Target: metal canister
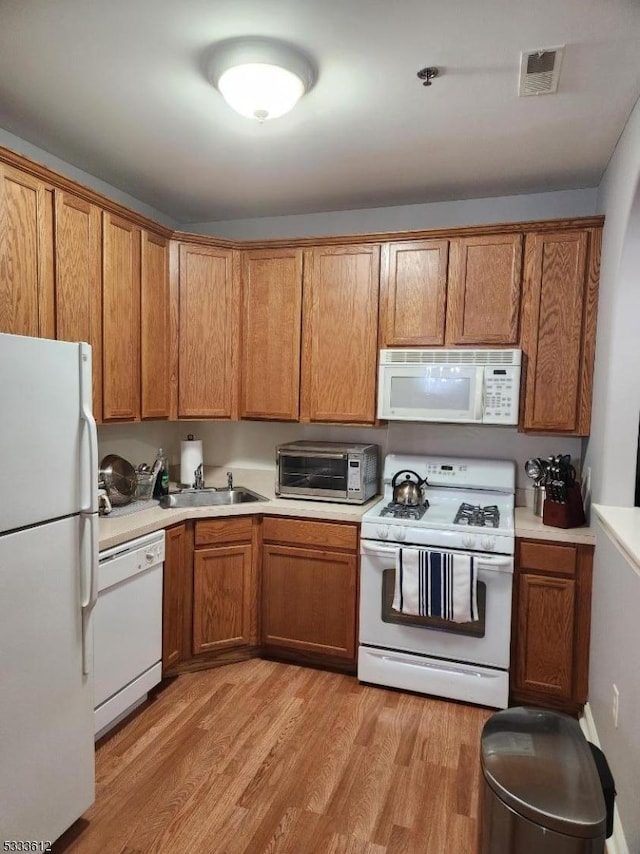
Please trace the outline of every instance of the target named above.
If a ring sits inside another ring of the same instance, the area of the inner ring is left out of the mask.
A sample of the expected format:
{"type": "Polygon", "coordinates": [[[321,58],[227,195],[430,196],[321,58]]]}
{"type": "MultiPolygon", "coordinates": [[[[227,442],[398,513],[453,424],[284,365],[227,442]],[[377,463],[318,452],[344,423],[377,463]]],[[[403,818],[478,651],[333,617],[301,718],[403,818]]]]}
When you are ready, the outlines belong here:
{"type": "Polygon", "coordinates": [[[542,518],[543,512],[543,508],[545,497],[545,486],[535,483],[534,487],[533,514],[542,518]]]}

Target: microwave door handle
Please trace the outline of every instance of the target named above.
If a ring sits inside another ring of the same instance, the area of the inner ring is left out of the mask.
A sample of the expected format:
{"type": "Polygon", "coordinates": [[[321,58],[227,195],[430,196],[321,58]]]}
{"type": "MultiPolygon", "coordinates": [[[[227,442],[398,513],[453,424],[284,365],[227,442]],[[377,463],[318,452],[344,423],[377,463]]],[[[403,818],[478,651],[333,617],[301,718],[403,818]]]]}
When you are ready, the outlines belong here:
{"type": "Polygon", "coordinates": [[[484,381],[485,377],[484,368],[480,367],[476,371],[476,377],[474,393],[474,410],[473,417],[475,421],[482,422],[484,413],[484,381]]]}

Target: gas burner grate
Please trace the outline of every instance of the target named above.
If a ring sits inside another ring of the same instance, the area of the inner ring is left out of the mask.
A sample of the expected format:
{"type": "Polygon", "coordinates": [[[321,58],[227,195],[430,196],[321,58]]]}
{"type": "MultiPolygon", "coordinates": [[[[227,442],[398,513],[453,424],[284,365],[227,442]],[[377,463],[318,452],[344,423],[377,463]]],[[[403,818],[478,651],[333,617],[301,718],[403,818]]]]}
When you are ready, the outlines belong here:
{"type": "Polygon", "coordinates": [[[381,517],[391,517],[400,519],[417,520],[421,519],[429,505],[427,501],[424,505],[419,505],[409,506],[391,502],[383,508],[380,514],[381,517]]]}
{"type": "Polygon", "coordinates": [[[483,507],[466,503],[462,503],[459,508],[454,519],[454,524],[482,527],[490,527],[495,528],[499,527],[500,521],[500,514],[497,505],[491,505],[483,507]]]}

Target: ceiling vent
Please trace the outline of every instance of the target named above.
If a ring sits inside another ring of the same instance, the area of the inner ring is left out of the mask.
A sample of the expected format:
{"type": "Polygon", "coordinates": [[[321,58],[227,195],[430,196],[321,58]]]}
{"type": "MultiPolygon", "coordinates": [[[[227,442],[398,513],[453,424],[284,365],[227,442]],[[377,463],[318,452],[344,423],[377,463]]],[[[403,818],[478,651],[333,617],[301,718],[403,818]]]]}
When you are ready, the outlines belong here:
{"type": "Polygon", "coordinates": [[[564,46],[560,46],[521,53],[519,88],[519,96],[551,94],[557,91],[564,46]]]}

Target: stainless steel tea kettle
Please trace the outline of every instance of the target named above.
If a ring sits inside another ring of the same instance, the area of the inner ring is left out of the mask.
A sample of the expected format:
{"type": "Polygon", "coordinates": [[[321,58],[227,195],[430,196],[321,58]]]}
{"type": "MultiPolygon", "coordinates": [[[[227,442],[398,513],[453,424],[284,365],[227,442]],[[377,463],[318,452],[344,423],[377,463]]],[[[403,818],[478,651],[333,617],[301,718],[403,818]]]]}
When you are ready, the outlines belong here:
{"type": "Polygon", "coordinates": [[[407,506],[417,506],[425,503],[425,498],[422,486],[427,484],[426,476],[423,480],[416,472],[409,470],[401,470],[395,474],[392,481],[393,495],[393,502],[407,506]],[[400,478],[404,479],[399,483],[400,478]],[[412,475],[415,480],[412,480],[412,475]]]}

